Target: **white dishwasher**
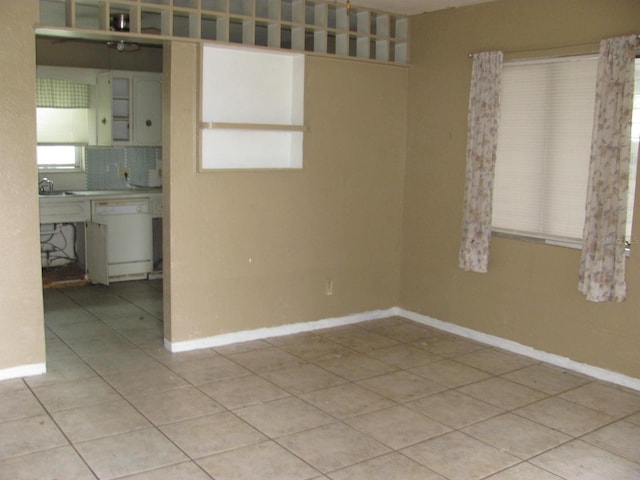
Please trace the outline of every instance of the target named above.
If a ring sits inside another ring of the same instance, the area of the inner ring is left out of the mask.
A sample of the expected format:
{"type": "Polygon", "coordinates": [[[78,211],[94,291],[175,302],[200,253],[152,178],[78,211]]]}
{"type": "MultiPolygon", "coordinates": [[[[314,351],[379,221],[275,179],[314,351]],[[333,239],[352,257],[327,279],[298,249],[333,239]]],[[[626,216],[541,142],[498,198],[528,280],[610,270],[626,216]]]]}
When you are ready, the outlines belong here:
{"type": "Polygon", "coordinates": [[[89,277],[92,283],[108,284],[113,282],[146,278],[152,270],[153,247],[152,232],[152,218],[150,213],[149,198],[139,198],[96,200],[91,201],[91,222],[87,223],[87,266],[89,277]]]}

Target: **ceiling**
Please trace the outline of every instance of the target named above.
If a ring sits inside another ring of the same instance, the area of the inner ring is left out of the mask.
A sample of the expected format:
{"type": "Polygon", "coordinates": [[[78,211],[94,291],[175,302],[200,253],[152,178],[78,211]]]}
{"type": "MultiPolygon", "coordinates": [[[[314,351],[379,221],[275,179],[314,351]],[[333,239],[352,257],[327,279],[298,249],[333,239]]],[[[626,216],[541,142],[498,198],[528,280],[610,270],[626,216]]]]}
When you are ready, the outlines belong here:
{"type": "MultiPolygon", "coordinates": [[[[494,0],[352,0],[351,4],[376,10],[380,10],[392,13],[407,15],[412,15],[444,9],[489,2],[494,0]]],[[[346,0],[342,0],[340,3],[346,2],[346,0]]]]}

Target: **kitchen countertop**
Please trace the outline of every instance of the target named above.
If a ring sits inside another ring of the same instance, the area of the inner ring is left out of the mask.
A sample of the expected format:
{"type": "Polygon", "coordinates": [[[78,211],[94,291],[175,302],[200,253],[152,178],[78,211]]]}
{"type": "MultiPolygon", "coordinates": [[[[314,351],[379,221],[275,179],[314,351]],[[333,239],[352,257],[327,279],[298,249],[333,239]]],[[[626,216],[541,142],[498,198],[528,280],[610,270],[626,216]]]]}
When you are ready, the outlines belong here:
{"type": "Polygon", "coordinates": [[[38,199],[47,201],[64,202],[76,200],[80,198],[93,200],[98,199],[129,198],[133,197],[154,195],[163,193],[161,188],[137,188],[139,189],[104,190],[70,191],[55,192],[48,194],[40,194],[38,199]]]}
{"type": "Polygon", "coordinates": [[[122,200],[138,198],[148,198],[151,218],[162,218],[163,214],[162,188],[137,188],[139,189],[111,190],[67,191],[62,191],[39,195],[40,219],[40,224],[85,222],[91,220],[91,205],[93,201],[110,200],[122,200]]]}

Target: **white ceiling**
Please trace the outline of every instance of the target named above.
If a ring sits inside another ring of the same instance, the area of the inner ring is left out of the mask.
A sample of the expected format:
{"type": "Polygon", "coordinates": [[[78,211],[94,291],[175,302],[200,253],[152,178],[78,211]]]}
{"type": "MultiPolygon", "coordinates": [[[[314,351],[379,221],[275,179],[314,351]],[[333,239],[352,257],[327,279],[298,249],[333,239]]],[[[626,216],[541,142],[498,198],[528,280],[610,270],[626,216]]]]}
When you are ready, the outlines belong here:
{"type": "MultiPolygon", "coordinates": [[[[372,9],[386,11],[392,13],[407,15],[411,15],[450,8],[489,2],[494,0],[351,0],[352,5],[364,7],[372,9]]],[[[339,0],[339,3],[346,3],[346,0],[339,0]]]]}

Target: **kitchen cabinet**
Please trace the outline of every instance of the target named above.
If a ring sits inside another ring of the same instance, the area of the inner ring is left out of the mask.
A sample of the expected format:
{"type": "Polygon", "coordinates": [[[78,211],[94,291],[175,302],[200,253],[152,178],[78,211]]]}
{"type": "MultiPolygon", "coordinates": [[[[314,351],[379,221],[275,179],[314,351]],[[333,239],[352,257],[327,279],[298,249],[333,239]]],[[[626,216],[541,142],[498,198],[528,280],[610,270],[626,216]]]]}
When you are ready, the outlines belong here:
{"type": "Polygon", "coordinates": [[[44,195],[39,197],[40,217],[40,224],[67,223],[71,223],[84,222],[90,220],[90,205],[88,199],[79,198],[72,196],[44,195]]]}
{"type": "Polygon", "coordinates": [[[83,241],[82,247],[79,251],[79,263],[86,265],[87,278],[93,283],[108,284],[113,282],[148,278],[155,264],[161,264],[161,237],[156,239],[153,235],[161,235],[161,225],[163,212],[162,203],[162,194],[159,190],[153,189],[148,191],[140,190],[126,191],[74,191],[40,196],[40,224],[77,224],[78,235],[83,241]]]}
{"type": "Polygon", "coordinates": [[[108,146],[113,145],[162,146],[162,74],[111,71],[106,73],[99,74],[96,81],[97,91],[97,129],[98,145],[108,146]]]}

